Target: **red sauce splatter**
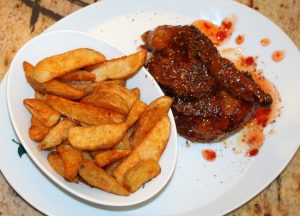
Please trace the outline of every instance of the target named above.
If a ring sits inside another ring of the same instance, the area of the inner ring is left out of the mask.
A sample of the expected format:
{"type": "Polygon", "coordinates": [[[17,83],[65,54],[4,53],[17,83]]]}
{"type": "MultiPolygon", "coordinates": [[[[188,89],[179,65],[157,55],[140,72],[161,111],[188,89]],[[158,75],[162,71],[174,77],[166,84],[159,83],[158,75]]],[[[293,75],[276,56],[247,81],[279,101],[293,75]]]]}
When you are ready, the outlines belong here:
{"type": "Polygon", "coordinates": [[[251,56],[247,56],[249,57],[242,57],[241,56],[240,61],[242,65],[240,66],[247,66],[245,67],[250,66],[256,65],[255,58],[251,56]]]}
{"type": "Polygon", "coordinates": [[[202,150],[202,155],[205,160],[210,161],[214,161],[216,158],[216,152],[212,150],[208,149],[204,149],[206,150],[202,150]]]}
{"type": "Polygon", "coordinates": [[[238,35],[235,40],[236,44],[240,45],[241,44],[245,41],[245,36],[243,35],[238,35]]]}
{"type": "Polygon", "coordinates": [[[247,153],[246,155],[250,157],[256,156],[258,154],[259,150],[255,148],[254,149],[250,149],[247,153]]]}
{"type": "Polygon", "coordinates": [[[216,45],[221,45],[227,39],[231,36],[234,29],[234,27],[233,20],[229,19],[230,18],[225,18],[222,22],[220,26],[218,26],[214,24],[211,22],[204,20],[197,20],[192,23],[192,25],[196,27],[202,32],[216,45]]]}
{"type": "Polygon", "coordinates": [[[273,52],[272,55],[272,59],[276,62],[280,62],[285,56],[285,52],[281,50],[277,50],[273,52]]]}
{"type": "Polygon", "coordinates": [[[265,108],[261,107],[257,108],[252,118],[246,124],[242,131],[241,137],[241,147],[246,148],[246,156],[250,156],[252,157],[258,154],[260,149],[264,142],[265,138],[264,130],[267,125],[275,121],[280,114],[280,99],[279,94],[275,86],[270,82],[264,78],[262,71],[256,69],[256,61],[257,57],[243,57],[240,52],[235,49],[227,48],[222,51],[222,56],[227,58],[231,60],[240,71],[245,71],[249,72],[252,76],[253,80],[258,84],[263,91],[271,95],[273,102],[270,108],[265,108]]]}
{"type": "Polygon", "coordinates": [[[262,46],[268,46],[271,42],[271,40],[267,38],[263,38],[263,40],[262,38],[260,42],[262,46]]]}
{"type": "Polygon", "coordinates": [[[270,114],[271,112],[271,108],[258,107],[254,115],[254,118],[257,124],[262,126],[265,127],[269,121],[270,114]]]}

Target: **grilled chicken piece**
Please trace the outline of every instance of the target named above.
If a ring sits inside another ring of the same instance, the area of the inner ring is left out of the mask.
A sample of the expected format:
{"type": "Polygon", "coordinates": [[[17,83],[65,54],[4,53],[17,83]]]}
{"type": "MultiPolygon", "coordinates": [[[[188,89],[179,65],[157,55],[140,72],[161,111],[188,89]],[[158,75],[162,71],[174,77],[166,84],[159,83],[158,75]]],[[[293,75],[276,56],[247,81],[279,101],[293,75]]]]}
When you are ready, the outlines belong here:
{"type": "MultiPolygon", "coordinates": [[[[263,106],[269,106],[272,104],[272,100],[271,96],[263,92],[255,82],[250,78],[246,76],[235,68],[235,66],[229,60],[222,58],[213,43],[202,33],[195,27],[191,26],[160,26],[152,31],[145,32],[142,38],[145,43],[146,48],[154,54],[166,56],[175,54],[178,56],[187,57],[196,61],[202,61],[209,70],[209,72],[215,80],[217,84],[224,88],[224,89],[240,99],[249,102],[257,102],[263,106]]],[[[179,57],[178,61],[182,59],[179,57]]]]}
{"type": "Polygon", "coordinates": [[[148,51],[152,52],[152,56],[147,63],[146,67],[163,89],[165,93],[174,99],[173,110],[178,131],[183,136],[193,141],[204,142],[220,140],[242,127],[253,114],[258,106],[263,106],[267,107],[272,104],[272,100],[271,96],[263,92],[250,76],[239,71],[235,67],[229,60],[221,57],[213,43],[202,33],[196,28],[192,26],[160,26],[155,29],[144,33],[142,38],[148,51]]]}

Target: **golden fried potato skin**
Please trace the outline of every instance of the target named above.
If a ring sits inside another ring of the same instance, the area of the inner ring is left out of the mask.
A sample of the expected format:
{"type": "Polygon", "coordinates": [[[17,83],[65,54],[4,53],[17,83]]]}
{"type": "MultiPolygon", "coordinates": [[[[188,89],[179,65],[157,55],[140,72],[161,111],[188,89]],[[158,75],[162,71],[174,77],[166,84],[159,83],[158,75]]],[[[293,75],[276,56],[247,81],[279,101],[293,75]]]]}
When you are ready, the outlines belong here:
{"type": "Polygon", "coordinates": [[[83,156],[81,151],[75,148],[68,144],[62,144],[56,147],[57,152],[60,154],[60,155],[63,161],[64,171],[64,178],[69,181],[74,181],[76,178],[77,177],[80,165],[83,159],[83,156]]]}
{"type": "Polygon", "coordinates": [[[172,98],[171,98],[167,96],[162,96],[151,102],[144,112],[143,112],[136,125],[131,141],[134,148],[140,144],[144,138],[155,125],[166,115],[170,108],[173,102],[172,98]]]}
{"type": "Polygon", "coordinates": [[[40,143],[39,142],[38,149],[41,150],[50,149],[62,143],[67,137],[69,130],[77,125],[74,121],[70,120],[71,119],[64,118],[64,119],[60,121],[57,125],[54,126],[40,143]]]}
{"type": "Polygon", "coordinates": [[[92,161],[84,159],[81,164],[81,166],[79,170],[79,175],[90,185],[108,192],[113,193],[119,195],[127,196],[131,194],[120,184],[115,180],[115,178],[108,174],[94,163],[92,161]]]}
{"type": "Polygon", "coordinates": [[[44,102],[44,101],[36,99],[24,99],[23,103],[29,112],[45,125],[45,126],[50,127],[54,126],[60,119],[61,118],[61,114],[53,109],[44,102]]]}
{"type": "Polygon", "coordinates": [[[82,81],[89,81],[94,82],[96,78],[97,77],[93,74],[87,71],[83,70],[77,70],[70,72],[60,77],[58,77],[58,81],[59,80],[63,82],[67,82],[82,81]]]}
{"type": "Polygon", "coordinates": [[[50,151],[47,157],[47,159],[50,165],[57,173],[63,177],[64,177],[64,169],[63,160],[59,154],[57,153],[59,152],[52,151],[51,153],[50,151]]]}
{"type": "Polygon", "coordinates": [[[84,150],[96,150],[112,148],[121,141],[126,132],[127,128],[126,123],[115,123],[111,124],[104,124],[96,126],[84,126],[71,128],[68,134],[68,140],[71,145],[76,148],[84,150]]]}
{"type": "Polygon", "coordinates": [[[108,60],[101,64],[93,70],[90,72],[96,75],[96,81],[102,81],[110,79],[126,79],[131,77],[138,72],[145,63],[146,62],[147,52],[145,49],[143,49],[139,51],[130,55],[119,58],[108,60]]]}
{"type": "Polygon", "coordinates": [[[129,190],[130,192],[134,192],[136,191],[147,182],[154,178],[155,177],[160,174],[161,170],[159,163],[157,161],[150,159],[146,159],[148,160],[142,160],[138,162],[135,166],[130,169],[125,173],[123,183],[125,188],[129,190]]]}
{"type": "Polygon", "coordinates": [[[105,59],[104,55],[94,50],[86,48],[81,48],[73,50],[67,52],[48,57],[42,60],[35,65],[34,71],[32,75],[35,80],[40,83],[44,83],[49,81],[53,79],[64,75],[72,71],[91,65],[100,63],[106,60],[105,59]]]}
{"type": "Polygon", "coordinates": [[[115,170],[113,174],[120,183],[123,183],[123,179],[126,172],[131,168],[136,165],[139,161],[147,159],[152,159],[158,162],[168,142],[170,135],[171,130],[171,126],[170,121],[167,115],[165,115],[151,130],[148,134],[143,140],[132,152],[115,170]]]}
{"type": "Polygon", "coordinates": [[[54,109],[62,114],[67,116],[72,119],[74,119],[87,124],[90,125],[97,125],[117,122],[124,122],[125,117],[122,115],[109,110],[104,109],[96,107],[90,105],[77,102],[76,102],[59,97],[51,95],[46,95],[45,102],[54,109]]]}
{"type": "Polygon", "coordinates": [[[127,157],[131,152],[131,150],[130,150],[112,149],[110,150],[105,150],[97,153],[94,157],[95,162],[99,167],[103,167],[112,163],[120,159],[127,157]]]}
{"type": "Polygon", "coordinates": [[[26,79],[27,81],[32,87],[36,92],[43,94],[51,94],[72,100],[78,100],[85,96],[86,92],[82,90],[74,88],[71,86],[58,80],[50,80],[49,82],[43,83],[39,83],[33,78],[33,74],[34,68],[31,64],[25,61],[23,63],[23,67],[25,74],[26,79]]]}
{"type": "Polygon", "coordinates": [[[37,117],[32,116],[31,121],[31,125],[28,132],[29,134],[29,136],[33,141],[38,142],[42,141],[44,138],[49,132],[51,128],[47,127],[40,121],[36,118],[37,117]]]}
{"type": "Polygon", "coordinates": [[[126,115],[129,112],[129,108],[127,102],[120,96],[114,93],[110,92],[95,92],[87,96],[80,100],[81,103],[89,104],[94,106],[106,109],[111,110],[118,113],[126,115]]]}

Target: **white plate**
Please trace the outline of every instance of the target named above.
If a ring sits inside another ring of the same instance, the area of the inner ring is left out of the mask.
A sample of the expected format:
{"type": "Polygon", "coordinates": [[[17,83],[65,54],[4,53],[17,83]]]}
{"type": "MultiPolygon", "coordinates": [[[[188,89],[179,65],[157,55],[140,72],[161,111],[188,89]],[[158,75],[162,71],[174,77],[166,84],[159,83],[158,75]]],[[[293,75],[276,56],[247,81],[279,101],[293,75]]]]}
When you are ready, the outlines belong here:
{"type": "MultiPolygon", "coordinates": [[[[60,30],[42,34],[34,38],[28,42],[18,51],[13,60],[8,71],[7,92],[7,100],[10,117],[17,135],[27,152],[40,169],[56,183],[69,192],[83,199],[99,204],[113,206],[128,206],[143,202],[158,193],[167,183],[171,177],[175,167],[177,155],[177,135],[176,128],[173,116],[171,112],[168,113],[171,120],[171,135],[167,146],[159,162],[161,167],[161,173],[143,188],[127,197],[125,196],[120,196],[105,192],[82,183],[76,184],[67,182],[52,169],[47,160],[48,151],[39,151],[36,146],[36,143],[31,140],[28,134],[28,129],[30,125],[31,114],[23,107],[23,100],[27,98],[34,98],[34,91],[27,82],[23,70],[23,61],[27,61],[34,65],[38,62],[46,57],[72,50],[78,48],[90,48],[101,52],[109,59],[120,57],[126,55],[122,51],[107,42],[83,32],[68,30],[60,30]]],[[[163,95],[163,93],[151,75],[143,67],[138,73],[127,81],[127,87],[130,88],[138,87],[141,91],[141,99],[148,104],[157,98],[163,95]]]]}
{"type": "MultiPolygon", "coordinates": [[[[276,85],[280,93],[283,107],[281,115],[273,126],[275,133],[267,138],[258,156],[253,158],[247,158],[242,155],[235,155],[231,149],[224,149],[223,144],[209,145],[192,145],[187,149],[184,139],[179,138],[177,167],[172,179],[164,191],[155,198],[142,205],[131,208],[121,208],[117,210],[110,208],[92,206],[67,196],[39,173],[26,156],[18,160],[17,147],[11,140],[14,136],[12,129],[1,124],[0,137],[7,151],[0,151],[1,170],[15,190],[35,207],[48,214],[57,215],[69,215],[81,213],[87,215],[101,214],[106,215],[222,215],[236,208],[246,202],[265,188],[284,168],[292,158],[299,146],[300,110],[300,102],[297,97],[299,90],[300,75],[297,70],[300,66],[300,58],[299,51],[289,38],[275,25],[257,12],[235,2],[227,0],[223,1],[173,0],[154,0],[150,1],[134,0],[119,1],[115,0],[105,0],[74,13],[58,22],[47,30],[68,29],[85,31],[101,37],[128,52],[134,51],[140,42],[139,37],[140,33],[159,24],[170,24],[189,23],[196,19],[206,19],[219,23],[223,18],[233,14],[238,17],[236,29],[232,38],[225,46],[232,47],[237,47],[233,41],[237,34],[246,34],[246,40],[242,47],[242,52],[246,55],[260,55],[258,67],[263,69],[264,75],[276,85]],[[208,147],[215,149],[218,155],[217,160],[212,163],[205,161],[201,156],[201,150],[208,147]],[[274,63],[269,56],[276,49],[286,49],[286,57],[281,63],[274,63]],[[272,43],[267,47],[262,47],[259,42],[264,37],[270,38],[272,43]],[[45,200],[43,194],[49,194],[45,200]]],[[[1,118],[4,122],[8,122],[5,99],[1,92],[1,118]]]]}

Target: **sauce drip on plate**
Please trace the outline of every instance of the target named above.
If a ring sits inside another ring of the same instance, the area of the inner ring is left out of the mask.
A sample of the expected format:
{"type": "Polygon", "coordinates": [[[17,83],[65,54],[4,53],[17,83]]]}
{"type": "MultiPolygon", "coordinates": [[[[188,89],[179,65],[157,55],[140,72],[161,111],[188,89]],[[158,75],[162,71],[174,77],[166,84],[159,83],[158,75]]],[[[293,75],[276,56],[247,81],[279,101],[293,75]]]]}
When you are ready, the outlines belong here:
{"type": "Polygon", "coordinates": [[[265,139],[265,127],[269,124],[276,121],[275,120],[279,115],[280,111],[279,107],[280,101],[279,95],[275,86],[271,82],[264,78],[261,71],[257,70],[256,66],[257,66],[256,62],[257,58],[252,56],[244,57],[237,49],[232,48],[228,48],[221,50],[222,57],[226,57],[231,60],[240,71],[246,71],[251,74],[251,75],[254,80],[264,91],[272,96],[273,102],[272,106],[268,108],[261,107],[257,108],[253,116],[244,127],[241,132],[241,139],[238,145],[246,145],[246,156],[252,157],[257,155],[265,139]]]}
{"type": "Polygon", "coordinates": [[[281,50],[277,50],[273,52],[272,55],[272,60],[276,62],[280,62],[285,56],[285,52],[281,50]]]}
{"type": "Polygon", "coordinates": [[[236,44],[240,45],[241,44],[245,41],[245,36],[243,35],[238,35],[235,40],[236,44]]]}
{"type": "Polygon", "coordinates": [[[225,18],[221,23],[221,25],[219,26],[209,21],[203,20],[197,20],[192,23],[192,25],[196,27],[203,33],[216,45],[220,45],[228,39],[230,38],[234,29],[234,25],[235,23],[233,19],[231,18],[225,18]]]}
{"type": "Polygon", "coordinates": [[[204,149],[206,150],[202,150],[202,155],[205,160],[210,161],[214,161],[216,158],[216,152],[212,150],[208,149],[204,149]]]}
{"type": "Polygon", "coordinates": [[[262,40],[261,38],[260,44],[263,46],[268,46],[271,42],[272,41],[268,38],[263,38],[262,40]]]}

